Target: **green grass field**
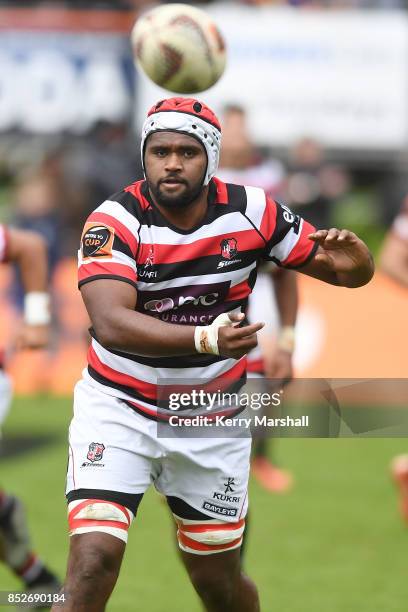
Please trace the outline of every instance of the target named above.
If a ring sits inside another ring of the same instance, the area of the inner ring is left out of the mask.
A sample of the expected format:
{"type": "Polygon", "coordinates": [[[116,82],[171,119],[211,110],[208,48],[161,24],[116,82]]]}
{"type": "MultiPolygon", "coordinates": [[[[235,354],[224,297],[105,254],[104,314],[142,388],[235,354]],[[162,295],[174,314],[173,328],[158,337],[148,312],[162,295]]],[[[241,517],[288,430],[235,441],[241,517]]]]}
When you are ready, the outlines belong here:
{"type": "MultiPolygon", "coordinates": [[[[388,472],[389,463],[394,454],[408,451],[408,442],[404,439],[344,439],[336,440],[286,439],[276,441],[276,451],[282,464],[293,470],[297,482],[293,492],[284,496],[270,495],[252,481],[250,491],[252,517],[246,569],[259,585],[263,612],[406,612],[408,597],[407,563],[408,531],[397,515],[395,494],[388,472]]],[[[5,428],[5,436],[53,434],[54,443],[0,462],[0,481],[6,489],[19,495],[28,508],[35,549],[63,576],[68,546],[64,492],[66,457],[65,437],[71,410],[70,400],[48,398],[16,399],[5,428]]],[[[201,608],[178,560],[169,515],[156,494],[151,490],[145,497],[130,533],[129,542],[119,582],[107,608],[110,612],[176,612],[180,611],[200,612],[201,608]]],[[[0,567],[0,590],[19,589],[19,584],[4,567],[0,567]]]]}

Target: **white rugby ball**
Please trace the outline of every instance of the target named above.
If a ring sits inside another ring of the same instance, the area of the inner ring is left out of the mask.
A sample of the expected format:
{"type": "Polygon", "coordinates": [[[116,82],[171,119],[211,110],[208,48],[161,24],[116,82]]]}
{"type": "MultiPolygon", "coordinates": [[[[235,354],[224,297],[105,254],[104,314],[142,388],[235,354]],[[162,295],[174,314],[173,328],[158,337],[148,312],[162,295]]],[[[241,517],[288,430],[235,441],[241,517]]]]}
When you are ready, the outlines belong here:
{"type": "Polygon", "coordinates": [[[211,17],[200,9],[184,4],[166,4],[155,8],[139,17],[132,30],[131,39],[135,62],[155,84],[173,92],[187,94],[201,92],[209,88],[216,83],[223,73],[226,62],[226,53],[224,39],[211,17]]]}

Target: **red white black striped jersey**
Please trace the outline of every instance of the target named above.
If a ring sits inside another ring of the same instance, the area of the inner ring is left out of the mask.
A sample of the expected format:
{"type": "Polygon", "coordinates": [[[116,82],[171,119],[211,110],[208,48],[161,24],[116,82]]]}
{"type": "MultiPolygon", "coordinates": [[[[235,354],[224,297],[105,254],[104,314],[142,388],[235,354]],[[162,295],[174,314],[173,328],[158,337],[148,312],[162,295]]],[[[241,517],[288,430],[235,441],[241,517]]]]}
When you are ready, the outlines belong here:
{"type": "Polygon", "coordinates": [[[0,262],[4,262],[6,260],[7,248],[7,231],[5,226],[0,224],[0,262]]]}
{"type": "MultiPolygon", "coordinates": [[[[258,264],[264,260],[273,261],[282,266],[296,268],[303,265],[313,257],[316,247],[307,237],[315,228],[285,207],[271,200],[262,189],[228,184],[214,178],[210,183],[207,214],[200,224],[190,230],[182,230],[170,224],[158,210],[151,198],[145,181],[136,182],[103,203],[90,215],[85,225],[79,257],[79,286],[96,279],[115,279],[130,283],[137,289],[137,311],[166,322],[192,326],[210,324],[220,313],[244,310],[255,281],[258,264]]],[[[104,348],[91,330],[93,337],[89,351],[87,376],[105,391],[130,402],[135,409],[147,416],[157,416],[158,406],[163,406],[158,395],[167,382],[207,379],[213,388],[225,390],[232,380],[239,381],[245,378],[246,358],[236,360],[219,356],[198,354],[176,357],[146,357],[104,348]]]]}

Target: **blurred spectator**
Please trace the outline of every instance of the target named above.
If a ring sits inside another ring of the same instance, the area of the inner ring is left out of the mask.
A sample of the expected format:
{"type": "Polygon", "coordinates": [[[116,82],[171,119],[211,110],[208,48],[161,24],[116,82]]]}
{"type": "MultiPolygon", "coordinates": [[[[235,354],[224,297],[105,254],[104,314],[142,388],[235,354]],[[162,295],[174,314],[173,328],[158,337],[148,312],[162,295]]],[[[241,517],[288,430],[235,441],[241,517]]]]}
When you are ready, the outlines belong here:
{"type": "MultiPolygon", "coordinates": [[[[63,192],[59,187],[57,179],[43,169],[39,171],[35,170],[27,171],[16,179],[13,198],[13,225],[21,229],[34,231],[42,236],[47,244],[49,271],[51,277],[60,258],[61,250],[61,237],[63,233],[61,229],[60,212],[61,199],[63,192]]],[[[19,273],[17,270],[17,280],[13,292],[16,303],[21,307],[24,293],[19,273]]]]}
{"type": "Polygon", "coordinates": [[[143,174],[141,165],[139,144],[127,123],[112,123],[105,121],[100,121],[86,139],[82,138],[71,142],[64,150],[62,154],[62,171],[66,185],[66,193],[70,204],[64,211],[64,225],[69,233],[68,239],[65,241],[64,254],[73,254],[78,249],[78,242],[85,219],[98,203],[102,203],[118,190],[118,186],[124,187],[141,178],[143,174]]]}
{"type": "Polygon", "coordinates": [[[254,145],[248,131],[247,120],[245,110],[237,105],[229,105],[224,109],[223,118],[223,138],[220,162],[220,169],[217,175],[225,181],[241,184],[257,186],[262,188],[273,197],[281,191],[284,178],[284,168],[281,162],[270,157],[264,158],[254,145]]]}
{"type": "MultiPolygon", "coordinates": [[[[266,264],[259,271],[254,290],[249,299],[247,315],[250,322],[263,321],[267,323],[259,335],[259,346],[248,354],[248,377],[259,379],[248,390],[255,388],[266,392],[270,391],[270,381],[266,382],[264,378],[288,379],[292,377],[291,350],[283,349],[279,344],[278,338],[281,330],[290,328],[293,336],[297,310],[297,293],[296,278],[293,272],[286,270],[279,271],[274,264],[266,264]]],[[[284,178],[284,167],[279,161],[272,158],[264,158],[256,148],[249,132],[245,110],[238,105],[229,105],[223,111],[223,139],[219,169],[216,175],[223,181],[263,188],[272,198],[281,190],[284,178]]],[[[265,489],[272,492],[286,492],[292,485],[292,475],[269,461],[269,442],[254,432],[252,474],[265,489]]]]}
{"type": "Polygon", "coordinates": [[[391,228],[385,238],[380,255],[380,268],[383,272],[404,287],[408,288],[408,196],[406,196],[399,214],[395,219],[391,228]]]}
{"type": "Polygon", "coordinates": [[[286,204],[300,214],[318,228],[331,226],[331,207],[336,200],[347,193],[350,187],[350,178],[348,173],[343,167],[328,163],[324,158],[324,151],[318,142],[310,138],[303,138],[295,144],[290,153],[284,192],[284,199],[286,204]]]}

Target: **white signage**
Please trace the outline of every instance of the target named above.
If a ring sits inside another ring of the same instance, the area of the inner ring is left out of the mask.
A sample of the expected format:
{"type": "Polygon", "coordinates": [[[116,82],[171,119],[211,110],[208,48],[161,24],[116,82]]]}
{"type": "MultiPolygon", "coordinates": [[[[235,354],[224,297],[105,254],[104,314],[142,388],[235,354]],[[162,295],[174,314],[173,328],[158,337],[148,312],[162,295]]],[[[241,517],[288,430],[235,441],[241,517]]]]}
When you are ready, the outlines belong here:
{"type": "MultiPolygon", "coordinates": [[[[217,85],[208,91],[197,95],[219,112],[226,104],[237,103],[245,107],[249,114],[250,124],[258,144],[287,147],[303,136],[315,137],[329,148],[381,151],[399,151],[408,145],[408,15],[399,11],[304,11],[293,9],[254,8],[225,5],[212,5],[211,12],[224,35],[228,46],[228,62],[225,74],[217,85]]],[[[139,80],[139,111],[141,115],[155,101],[170,94],[154,86],[146,77],[139,80]]]]}

